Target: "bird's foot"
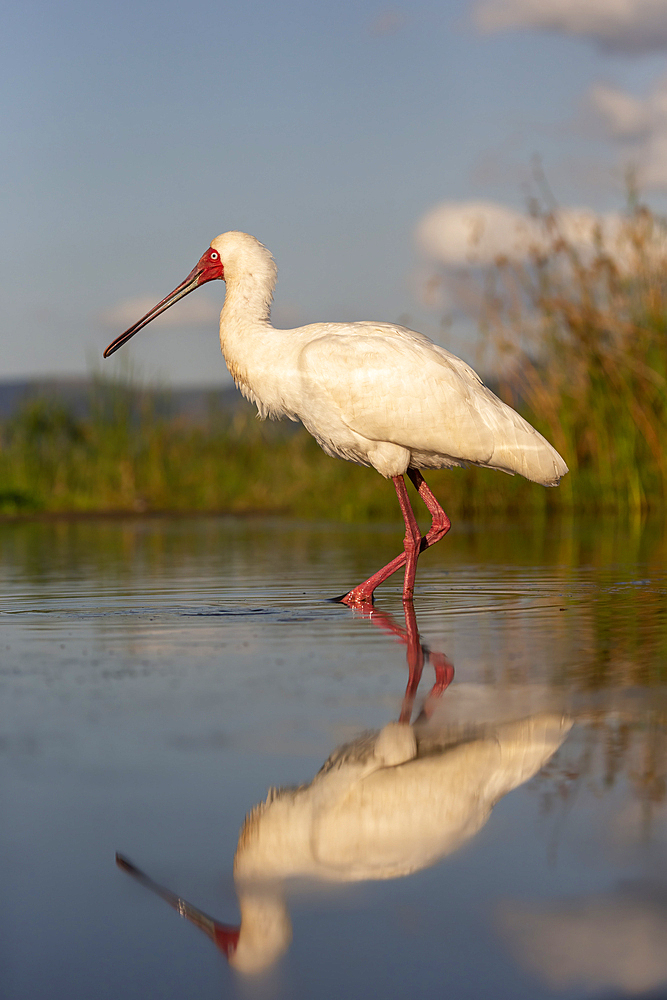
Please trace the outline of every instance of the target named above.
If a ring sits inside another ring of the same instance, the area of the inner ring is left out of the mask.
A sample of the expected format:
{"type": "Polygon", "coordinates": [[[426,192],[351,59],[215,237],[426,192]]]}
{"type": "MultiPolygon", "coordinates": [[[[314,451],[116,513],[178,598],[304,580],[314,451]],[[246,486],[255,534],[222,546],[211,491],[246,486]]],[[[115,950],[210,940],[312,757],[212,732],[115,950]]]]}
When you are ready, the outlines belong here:
{"type": "Polygon", "coordinates": [[[364,589],[363,584],[342,595],[332,599],[334,602],[344,604],[351,608],[363,610],[372,610],[374,606],[373,592],[364,589]]]}

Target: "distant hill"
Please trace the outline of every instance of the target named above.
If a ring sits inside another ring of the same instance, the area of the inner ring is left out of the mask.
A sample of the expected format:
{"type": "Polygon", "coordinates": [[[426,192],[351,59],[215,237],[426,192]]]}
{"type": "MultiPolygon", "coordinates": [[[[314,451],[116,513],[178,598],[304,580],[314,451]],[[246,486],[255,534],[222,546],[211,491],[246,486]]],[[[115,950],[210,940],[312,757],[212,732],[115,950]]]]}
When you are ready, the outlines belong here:
{"type": "MultiPolygon", "coordinates": [[[[115,383],[85,378],[44,378],[28,380],[0,381],[0,420],[6,420],[35,400],[46,400],[62,404],[75,416],[84,417],[89,414],[92,401],[96,394],[113,390],[115,383]]],[[[233,386],[217,386],[164,389],[138,386],[133,388],[140,397],[150,398],[157,412],[165,416],[182,417],[197,422],[205,420],[212,412],[221,411],[229,413],[249,405],[233,386]]]]}

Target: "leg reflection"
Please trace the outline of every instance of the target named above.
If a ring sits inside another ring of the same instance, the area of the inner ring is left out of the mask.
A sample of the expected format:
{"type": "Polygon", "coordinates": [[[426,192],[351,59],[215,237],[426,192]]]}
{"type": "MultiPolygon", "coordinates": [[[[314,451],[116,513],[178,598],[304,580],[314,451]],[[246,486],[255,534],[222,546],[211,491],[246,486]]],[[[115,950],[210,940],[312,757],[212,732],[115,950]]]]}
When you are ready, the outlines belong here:
{"type": "Polygon", "coordinates": [[[357,613],[370,620],[378,627],[396,637],[396,639],[406,645],[406,657],[408,669],[408,681],[399,718],[401,723],[409,723],[413,714],[414,703],[422,675],[425,661],[429,660],[435,672],[435,682],[424,703],[419,718],[426,719],[430,717],[437,701],[453,680],[454,674],[454,667],[444,653],[431,650],[420,638],[413,600],[404,601],[405,626],[399,624],[391,614],[372,605],[366,605],[356,609],[357,613]]]}

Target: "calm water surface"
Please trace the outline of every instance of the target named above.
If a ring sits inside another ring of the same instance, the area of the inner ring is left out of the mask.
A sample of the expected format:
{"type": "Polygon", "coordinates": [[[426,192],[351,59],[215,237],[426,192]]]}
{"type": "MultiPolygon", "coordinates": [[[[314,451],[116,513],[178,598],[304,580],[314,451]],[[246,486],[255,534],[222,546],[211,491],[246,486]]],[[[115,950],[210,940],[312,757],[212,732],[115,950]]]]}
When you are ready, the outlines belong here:
{"type": "Polygon", "coordinates": [[[395,554],[402,536],[397,526],[369,530],[269,520],[146,520],[0,524],[0,759],[2,910],[0,944],[2,997],[404,997],[501,998],[666,996],[667,992],[667,590],[664,531],[658,526],[609,522],[460,526],[420,561],[414,610],[422,640],[430,651],[409,727],[388,726],[403,714],[409,646],[397,578],[377,592],[377,614],[371,617],[328,602],[395,554]],[[114,863],[118,850],[157,881],[223,923],[241,925],[235,969],[208,938],[114,863]],[[295,785],[253,816],[234,859],[244,818],[274,788],[295,785]],[[447,690],[433,690],[435,666],[452,663],[456,672],[447,690]],[[347,744],[335,764],[308,787],[329,755],[347,744]]]}

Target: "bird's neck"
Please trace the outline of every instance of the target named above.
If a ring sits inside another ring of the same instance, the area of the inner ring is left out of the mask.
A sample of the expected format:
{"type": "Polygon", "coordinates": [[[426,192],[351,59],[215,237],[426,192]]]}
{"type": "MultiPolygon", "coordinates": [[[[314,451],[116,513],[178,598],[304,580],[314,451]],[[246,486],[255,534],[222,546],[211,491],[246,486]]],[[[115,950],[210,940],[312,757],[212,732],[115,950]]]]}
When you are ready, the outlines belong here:
{"type": "Polygon", "coordinates": [[[273,262],[271,258],[267,261],[259,260],[256,267],[247,270],[240,277],[228,276],[225,301],[220,320],[220,344],[227,366],[237,386],[246,397],[257,405],[260,415],[278,417],[292,414],[290,405],[286,403],[284,389],[289,380],[286,375],[293,363],[293,355],[298,345],[289,332],[277,330],[271,325],[270,310],[275,279],[273,262]]]}
{"type": "Polygon", "coordinates": [[[267,272],[266,268],[258,267],[239,276],[229,275],[226,279],[226,295],[220,319],[220,342],[223,355],[234,380],[244,393],[252,395],[254,391],[254,382],[263,369],[266,361],[266,336],[271,329],[270,312],[275,276],[267,272]]]}
{"type": "Polygon", "coordinates": [[[221,317],[221,329],[235,329],[242,325],[246,327],[256,325],[266,327],[270,322],[270,311],[276,279],[275,267],[271,258],[264,259],[260,257],[254,262],[252,267],[239,273],[226,273],[226,295],[221,317]]]}
{"type": "Polygon", "coordinates": [[[312,855],[311,832],[312,808],[309,796],[297,790],[286,789],[270,792],[267,801],[255,807],[247,817],[241,832],[234,860],[234,877],[239,884],[282,879],[298,874],[308,874],[312,855]]]}

